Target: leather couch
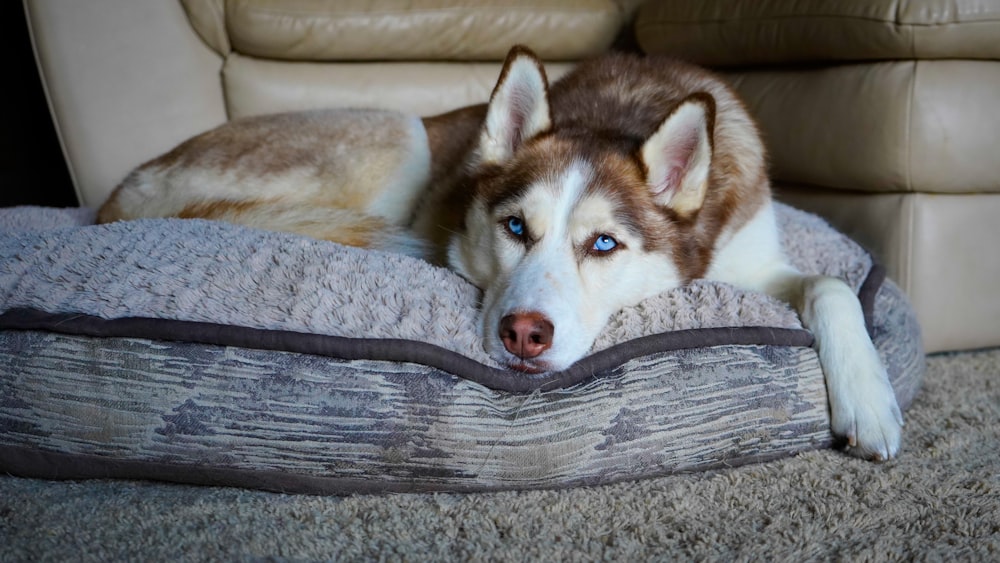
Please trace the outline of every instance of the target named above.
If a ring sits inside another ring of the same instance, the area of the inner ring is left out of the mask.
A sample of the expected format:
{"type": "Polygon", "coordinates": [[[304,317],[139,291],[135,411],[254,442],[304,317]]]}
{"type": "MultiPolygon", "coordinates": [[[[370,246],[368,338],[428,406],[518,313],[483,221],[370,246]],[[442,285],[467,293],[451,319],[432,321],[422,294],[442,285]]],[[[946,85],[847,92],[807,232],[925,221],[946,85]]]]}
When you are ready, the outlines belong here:
{"type": "Polygon", "coordinates": [[[768,145],[776,188],[781,198],[822,215],[872,249],[912,300],[923,327],[928,352],[1000,345],[1000,251],[1000,110],[1000,0],[872,0],[868,2],[693,0],[515,0],[510,2],[405,0],[25,0],[26,12],[50,106],[81,205],[98,206],[128,170],[192,135],[236,117],[320,106],[381,106],[427,115],[487,99],[506,51],[512,43],[527,43],[547,61],[553,79],[578,60],[617,47],[672,54],[719,69],[733,81],[760,122],[768,145]]]}

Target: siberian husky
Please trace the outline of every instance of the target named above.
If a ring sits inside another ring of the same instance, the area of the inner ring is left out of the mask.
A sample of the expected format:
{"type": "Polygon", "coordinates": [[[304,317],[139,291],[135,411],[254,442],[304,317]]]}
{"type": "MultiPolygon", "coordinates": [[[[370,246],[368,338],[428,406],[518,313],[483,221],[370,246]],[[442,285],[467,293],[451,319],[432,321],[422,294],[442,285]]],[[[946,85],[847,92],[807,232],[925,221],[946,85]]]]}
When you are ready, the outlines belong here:
{"type": "Polygon", "coordinates": [[[790,303],[813,334],[827,383],[833,430],[856,456],[884,460],[898,454],[902,420],[887,374],[867,333],[858,299],[845,283],[833,278],[803,275],[787,262],[780,247],[761,139],[757,127],[732,90],[707,71],[672,60],[616,54],[585,62],[550,87],[542,63],[525,47],[512,48],[488,103],[429,118],[401,120],[377,111],[356,112],[345,122],[344,112],[305,112],[238,120],[195,138],[128,175],[99,213],[101,222],[152,216],[202,217],[297,233],[343,243],[404,252],[442,261],[482,289],[481,330],[487,353],[515,371],[534,372],[564,369],[585,355],[613,312],[701,277],[767,293],[790,303]],[[345,154],[344,147],[369,149],[345,154]]]}

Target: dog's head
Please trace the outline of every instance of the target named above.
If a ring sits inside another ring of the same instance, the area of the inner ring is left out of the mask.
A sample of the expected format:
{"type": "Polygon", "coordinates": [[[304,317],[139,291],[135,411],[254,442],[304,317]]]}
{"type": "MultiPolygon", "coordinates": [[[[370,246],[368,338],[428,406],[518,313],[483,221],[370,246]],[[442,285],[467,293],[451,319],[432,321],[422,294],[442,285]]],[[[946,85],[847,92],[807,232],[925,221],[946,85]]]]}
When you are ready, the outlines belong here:
{"type": "Polygon", "coordinates": [[[517,46],[509,54],[491,98],[475,152],[472,180],[473,200],[466,216],[463,234],[454,238],[448,252],[451,266],[484,290],[481,327],[487,353],[509,367],[529,372],[563,370],[585,355],[614,312],[690,280],[680,255],[686,252],[676,224],[694,220],[705,198],[712,155],[713,97],[698,93],[679,101],[646,139],[631,139],[619,132],[595,130],[579,123],[560,123],[558,109],[554,116],[545,71],[539,60],[528,50],[517,46]]]}

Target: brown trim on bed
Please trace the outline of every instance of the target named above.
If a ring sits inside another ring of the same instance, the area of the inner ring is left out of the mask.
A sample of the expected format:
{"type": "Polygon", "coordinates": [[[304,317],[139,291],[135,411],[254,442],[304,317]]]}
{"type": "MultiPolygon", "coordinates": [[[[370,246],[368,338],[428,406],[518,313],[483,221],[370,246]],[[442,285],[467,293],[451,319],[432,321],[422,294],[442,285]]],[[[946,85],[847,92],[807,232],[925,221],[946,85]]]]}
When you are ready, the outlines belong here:
{"type": "MultiPolygon", "coordinates": [[[[50,313],[34,309],[16,308],[0,314],[0,330],[31,330],[94,337],[143,338],[153,340],[195,343],[317,355],[345,360],[368,360],[415,363],[433,367],[499,391],[523,393],[569,387],[579,383],[604,376],[631,359],[654,354],[699,347],[733,345],[812,346],[813,336],[808,330],[758,327],[709,328],[672,331],[633,339],[587,356],[564,371],[537,375],[528,375],[489,366],[452,351],[428,343],[399,339],[350,338],[280,330],[270,330],[202,322],[136,317],[109,319],[78,313],[50,313]]],[[[859,292],[867,327],[871,333],[875,297],[885,278],[885,269],[874,264],[859,292]]]]}
{"type": "MultiPolygon", "coordinates": [[[[361,494],[403,492],[427,492],[454,488],[442,486],[436,487],[404,482],[398,479],[379,482],[368,479],[356,479],[341,477],[323,477],[261,469],[240,469],[162,461],[147,461],[101,455],[56,452],[15,445],[2,445],[3,458],[0,462],[0,471],[16,476],[55,480],[106,479],[146,480],[210,486],[238,487],[294,494],[361,494]]],[[[469,491],[478,489],[470,486],[469,491]]]]}
{"type": "Polygon", "coordinates": [[[873,257],[871,267],[858,292],[858,297],[861,304],[866,327],[871,338],[873,336],[874,326],[874,306],[876,297],[878,292],[881,288],[887,276],[885,268],[879,263],[875,262],[873,257]]]}
{"type": "MultiPolygon", "coordinates": [[[[363,494],[442,492],[466,493],[534,489],[566,489],[579,486],[594,486],[620,481],[622,476],[610,474],[606,477],[573,478],[569,477],[554,478],[552,483],[527,485],[518,481],[507,481],[493,485],[478,483],[478,476],[470,475],[468,484],[443,481],[437,482],[416,478],[410,480],[390,475],[384,480],[335,476],[322,476],[263,469],[242,469],[154,460],[139,460],[101,455],[57,452],[24,446],[6,444],[0,446],[0,473],[38,479],[61,480],[115,479],[155,481],[192,485],[237,487],[290,494],[342,495],[363,494]]],[[[833,437],[801,447],[761,454],[722,459],[698,469],[707,470],[729,468],[781,459],[809,450],[829,448],[833,443],[833,437]]],[[[631,473],[629,479],[651,478],[678,472],[651,466],[631,473]]]]}
{"type": "Polygon", "coordinates": [[[136,317],[109,319],[74,313],[48,313],[32,309],[12,309],[0,315],[0,329],[13,330],[46,331],[72,335],[105,338],[142,338],[152,340],[183,342],[318,355],[345,360],[368,360],[416,363],[433,367],[499,391],[522,393],[568,387],[603,375],[633,358],[659,353],[705,346],[743,345],[811,346],[813,338],[807,330],[756,327],[695,329],[669,332],[639,338],[613,346],[586,357],[564,371],[533,376],[488,366],[455,352],[430,344],[411,340],[351,338],[276,330],[269,330],[201,322],[136,317]]]}

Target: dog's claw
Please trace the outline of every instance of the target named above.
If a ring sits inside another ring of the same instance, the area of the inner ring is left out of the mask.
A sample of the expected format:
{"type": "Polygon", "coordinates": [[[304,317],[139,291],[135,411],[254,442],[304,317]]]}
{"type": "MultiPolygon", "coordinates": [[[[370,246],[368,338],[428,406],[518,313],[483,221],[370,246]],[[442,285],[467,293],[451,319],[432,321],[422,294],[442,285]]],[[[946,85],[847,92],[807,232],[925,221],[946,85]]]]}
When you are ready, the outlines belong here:
{"type": "Polygon", "coordinates": [[[902,436],[902,416],[897,404],[894,393],[887,377],[877,372],[878,376],[853,381],[852,387],[840,388],[836,397],[831,395],[831,429],[835,435],[840,436],[846,440],[846,452],[853,456],[876,461],[884,461],[894,458],[899,452],[902,436]]]}
{"type": "Polygon", "coordinates": [[[854,456],[875,461],[885,461],[896,456],[900,448],[901,436],[901,426],[891,408],[879,409],[872,405],[860,405],[855,409],[836,409],[849,411],[835,415],[832,426],[835,434],[839,434],[845,437],[847,441],[845,451],[854,456]],[[845,428],[842,422],[845,418],[851,422],[846,425],[851,431],[839,433],[838,429],[845,428]]]}

